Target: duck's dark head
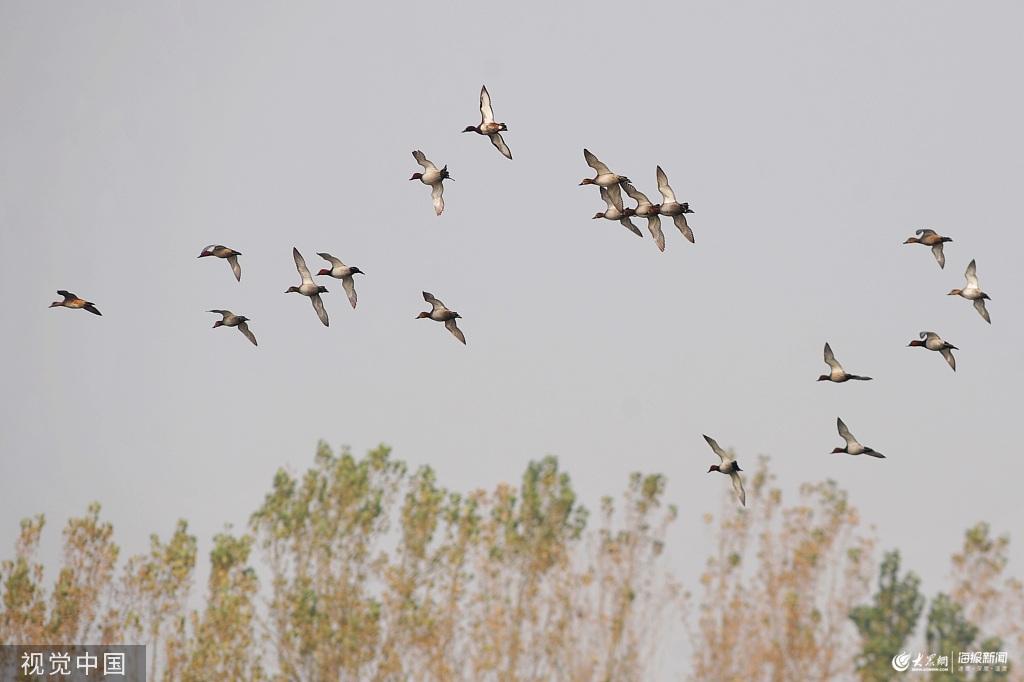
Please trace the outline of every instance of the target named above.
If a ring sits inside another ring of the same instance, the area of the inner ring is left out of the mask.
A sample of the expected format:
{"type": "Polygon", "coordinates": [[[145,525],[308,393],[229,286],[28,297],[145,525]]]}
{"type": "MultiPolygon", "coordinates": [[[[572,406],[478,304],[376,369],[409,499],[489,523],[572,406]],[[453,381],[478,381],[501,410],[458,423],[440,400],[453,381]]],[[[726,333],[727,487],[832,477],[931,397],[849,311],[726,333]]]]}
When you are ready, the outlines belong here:
{"type": "Polygon", "coordinates": [[[409,178],[410,182],[412,180],[420,180],[422,177],[422,173],[418,172],[416,172],[409,178]]]}
{"type": "Polygon", "coordinates": [[[602,218],[606,215],[605,214],[604,212],[599,212],[594,215],[592,219],[597,219],[602,218]]]}
{"type": "Polygon", "coordinates": [[[415,319],[420,319],[429,318],[431,314],[430,312],[420,312],[415,319]]]}
{"type": "Polygon", "coordinates": [[[204,249],[196,258],[200,258],[213,255],[212,251],[204,249]]]}
{"type": "Polygon", "coordinates": [[[911,340],[908,344],[908,348],[909,347],[925,346],[925,342],[921,340],[915,339],[911,340]]]}
{"type": "Polygon", "coordinates": [[[219,320],[214,322],[212,328],[216,329],[217,328],[223,325],[223,321],[219,320]]]}
{"type": "Polygon", "coordinates": [[[905,244],[912,244],[919,243],[919,239],[916,237],[909,237],[902,243],[905,244]]]}
{"type": "Polygon", "coordinates": [[[351,275],[352,274],[367,274],[361,270],[357,267],[354,266],[350,268],[351,275]]]}
{"type": "Polygon", "coordinates": [[[720,469],[719,465],[711,465],[707,473],[720,471],[720,469]]]}
{"type": "Polygon", "coordinates": [[[468,126],[461,132],[465,133],[468,132],[476,132],[478,131],[477,126],[468,126]]]}
{"type": "Polygon", "coordinates": [[[55,302],[52,302],[48,307],[52,308],[53,307],[59,307],[63,305],[63,301],[59,301],[55,302]]]}
{"type": "Polygon", "coordinates": [[[845,448],[844,448],[837,447],[832,450],[831,454],[845,453],[846,452],[845,448]]]}
{"type": "Polygon", "coordinates": [[[293,293],[300,292],[300,291],[299,287],[295,286],[291,286],[284,292],[287,293],[293,293]]]}
{"type": "Polygon", "coordinates": [[[827,381],[831,379],[830,375],[820,375],[817,380],[818,381],[827,381]]]}
{"type": "Polygon", "coordinates": [[[958,288],[954,288],[946,295],[960,295],[962,294],[962,290],[958,288]]]}
{"type": "Polygon", "coordinates": [[[578,184],[581,185],[589,185],[596,184],[592,178],[585,178],[578,184]]]}
{"type": "Polygon", "coordinates": [[[321,269],[317,272],[317,276],[328,275],[332,272],[331,271],[330,269],[323,268],[325,269],[321,269]]]}

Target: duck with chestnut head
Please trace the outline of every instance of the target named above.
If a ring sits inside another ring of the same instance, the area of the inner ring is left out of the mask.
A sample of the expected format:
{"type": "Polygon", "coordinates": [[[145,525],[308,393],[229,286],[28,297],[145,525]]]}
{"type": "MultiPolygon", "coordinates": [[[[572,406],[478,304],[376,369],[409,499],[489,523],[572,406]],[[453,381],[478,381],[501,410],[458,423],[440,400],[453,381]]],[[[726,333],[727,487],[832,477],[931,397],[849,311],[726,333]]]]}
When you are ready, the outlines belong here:
{"type": "Polygon", "coordinates": [[[464,334],[457,326],[456,320],[461,318],[460,314],[447,308],[444,303],[435,297],[431,293],[423,291],[422,294],[423,298],[426,302],[430,303],[432,307],[431,311],[420,312],[415,319],[430,319],[436,321],[443,322],[447,330],[458,340],[465,345],[466,341],[464,334]]]}
{"type": "Polygon", "coordinates": [[[845,447],[836,447],[832,452],[833,454],[844,453],[851,455],[858,455],[865,454],[877,458],[885,458],[885,455],[859,443],[849,430],[841,418],[837,418],[837,428],[840,436],[844,439],[846,443],[845,447]]]}
{"type": "Polygon", "coordinates": [[[921,331],[919,334],[920,339],[911,340],[907,347],[923,347],[929,350],[939,352],[947,362],[953,371],[956,371],[956,360],[951,351],[960,349],[942,339],[937,333],[930,331],[921,331]]]}
{"type": "Polygon", "coordinates": [[[600,193],[601,197],[605,202],[607,207],[605,211],[596,213],[592,219],[599,219],[603,218],[609,220],[616,221],[641,238],[643,233],[628,219],[633,215],[633,210],[625,208],[623,206],[620,188],[618,184],[607,187],[600,187],[600,193]]]}
{"type": "Polygon", "coordinates": [[[742,505],[745,506],[745,491],[740,477],[738,472],[743,471],[739,466],[737,460],[719,446],[715,440],[707,435],[703,435],[705,440],[711,448],[720,458],[720,464],[715,465],[711,465],[707,473],[718,472],[729,475],[731,480],[734,491],[742,505]]]}
{"type": "Polygon", "coordinates": [[[352,308],[356,308],[357,302],[357,296],[354,285],[354,280],[353,276],[356,274],[366,274],[357,267],[345,265],[340,259],[334,257],[328,253],[321,252],[317,255],[331,263],[332,267],[319,270],[317,276],[328,276],[341,280],[344,289],[346,293],[352,308]]]}
{"type": "Polygon", "coordinates": [[[436,215],[440,216],[444,209],[443,192],[443,180],[452,180],[446,165],[439,170],[431,161],[427,159],[422,151],[417,150],[412,153],[417,162],[424,168],[424,172],[415,172],[409,180],[419,180],[432,188],[431,196],[436,215]]]}
{"type": "Polygon", "coordinates": [[[948,295],[957,295],[963,298],[973,301],[974,308],[985,321],[991,324],[991,320],[985,304],[985,300],[991,300],[990,296],[981,290],[976,272],[976,262],[972,258],[965,272],[966,283],[964,288],[959,288],[951,290],[948,295]]]}
{"type": "Polygon", "coordinates": [[[668,181],[667,176],[661,167],[657,165],[656,174],[658,188],[663,198],[662,203],[656,206],[660,215],[673,218],[674,223],[687,240],[694,244],[693,233],[687,222],[685,214],[694,213],[689,207],[688,202],[679,203],[668,181]]]}
{"type": "Polygon", "coordinates": [[[85,300],[66,290],[57,290],[58,295],[62,296],[64,300],[52,302],[48,307],[63,307],[73,309],[83,309],[98,316],[103,316],[92,302],[85,300]]]}
{"type": "Polygon", "coordinates": [[[620,183],[629,182],[629,178],[612,172],[607,165],[602,162],[592,153],[588,150],[584,148],[584,156],[587,164],[594,169],[596,174],[594,178],[585,178],[578,184],[583,185],[596,185],[603,188],[608,188],[619,185],[620,183]]]}
{"type": "Polygon", "coordinates": [[[829,381],[837,383],[842,383],[851,380],[867,381],[872,379],[871,377],[855,375],[847,373],[836,359],[828,342],[826,342],[824,348],[824,360],[830,368],[830,373],[818,377],[817,381],[829,381]]]}
{"type": "Polygon", "coordinates": [[[621,185],[628,196],[637,202],[637,206],[628,210],[634,216],[648,219],[648,228],[660,252],[665,252],[665,238],[662,230],[658,207],[651,202],[646,195],[639,191],[630,182],[626,182],[621,185]]]}
{"type": "Polygon", "coordinates": [[[488,136],[495,147],[502,155],[511,160],[513,155],[499,132],[509,130],[504,122],[495,122],[490,97],[485,85],[481,87],[480,102],[481,122],[475,126],[467,126],[462,132],[474,132],[478,134],[488,136]]]}
{"type": "Polygon", "coordinates": [[[944,268],[945,259],[943,249],[943,244],[947,242],[953,242],[951,238],[940,235],[933,230],[929,229],[920,229],[915,231],[916,237],[908,237],[903,244],[923,244],[931,247],[932,254],[939,265],[940,269],[944,268]]]}
{"type": "Polygon", "coordinates": [[[213,256],[223,259],[226,259],[237,281],[240,281],[241,271],[237,258],[242,253],[223,245],[209,245],[203,249],[198,258],[213,256]]]}
{"type": "Polygon", "coordinates": [[[293,246],[293,258],[296,268],[301,276],[302,282],[299,286],[293,286],[288,288],[285,293],[298,293],[309,298],[320,320],[324,326],[329,326],[329,318],[319,294],[328,292],[326,287],[316,284],[313,280],[302,256],[293,246]]]}
{"type": "Polygon", "coordinates": [[[213,328],[223,327],[237,327],[240,332],[248,338],[253,345],[257,346],[257,340],[247,324],[250,319],[244,316],[235,315],[230,310],[224,310],[215,309],[207,311],[222,315],[222,320],[217,321],[213,324],[213,328]]]}

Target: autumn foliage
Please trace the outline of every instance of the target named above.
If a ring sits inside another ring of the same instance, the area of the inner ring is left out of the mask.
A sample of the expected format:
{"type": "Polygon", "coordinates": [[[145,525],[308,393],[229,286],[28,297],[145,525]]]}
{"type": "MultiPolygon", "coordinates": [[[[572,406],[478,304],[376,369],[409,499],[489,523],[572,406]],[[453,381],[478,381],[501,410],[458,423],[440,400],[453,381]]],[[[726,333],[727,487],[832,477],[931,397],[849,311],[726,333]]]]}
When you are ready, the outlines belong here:
{"type": "MultiPolygon", "coordinates": [[[[166,539],[153,535],[148,552],[121,560],[111,525],[101,519],[98,503],[66,525],[62,566],[49,582],[35,555],[45,523],[42,515],[23,520],[12,558],[0,563],[0,643],[80,642],[145,644],[151,680],[371,680],[620,681],[664,679],[666,653],[678,664],[682,638],[688,664],[671,668],[691,680],[739,681],[894,680],[889,658],[914,639],[936,646],[999,646],[1011,652],[1024,652],[1024,587],[1007,572],[1009,538],[993,537],[986,523],[972,527],[952,559],[949,590],[927,601],[914,574],[901,568],[898,552],[887,552],[879,567],[874,537],[843,490],[831,481],[804,484],[790,501],[775,483],[766,457],[747,476],[747,508],[725,493],[720,514],[705,516],[710,553],[699,582],[686,591],[673,569],[665,543],[677,516],[660,475],[633,474],[618,499],[604,498],[591,513],[578,500],[568,476],[551,457],[528,464],[519,484],[466,492],[445,489],[427,466],[413,471],[382,446],[361,457],[319,446],[312,468],[299,475],[280,470],[244,532],[226,531],[214,537],[206,587],[195,586],[198,542],[181,520],[166,539]]],[[[997,679],[1020,679],[1017,667],[997,679]]]]}

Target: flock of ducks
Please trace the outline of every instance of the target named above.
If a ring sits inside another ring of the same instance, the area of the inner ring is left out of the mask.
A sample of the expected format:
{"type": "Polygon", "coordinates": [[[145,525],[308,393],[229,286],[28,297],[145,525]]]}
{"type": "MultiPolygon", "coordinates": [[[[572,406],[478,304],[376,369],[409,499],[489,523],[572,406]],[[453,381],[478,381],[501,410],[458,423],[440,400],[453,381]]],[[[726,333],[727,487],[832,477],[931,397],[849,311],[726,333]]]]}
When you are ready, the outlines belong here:
{"type": "MultiPolygon", "coordinates": [[[[584,160],[595,172],[594,177],[585,178],[578,184],[597,186],[607,208],[592,217],[616,221],[638,236],[644,236],[630,218],[647,218],[647,226],[660,252],[665,250],[665,238],[661,226],[661,217],[671,217],[676,227],[690,243],[694,243],[694,236],[685,215],[693,213],[688,203],[678,201],[661,166],[656,167],[657,188],[663,200],[656,205],[632,185],[630,179],[613,171],[588,150],[584,149],[584,160]],[[622,190],[637,203],[635,207],[623,207],[622,190]]],[[[323,326],[329,326],[329,317],[320,294],[329,293],[326,287],[316,282],[299,250],[293,247],[292,256],[302,283],[288,288],[285,293],[298,293],[308,298],[323,326]]],[[[495,121],[490,96],[485,86],[480,91],[480,123],[462,130],[487,136],[499,153],[511,161],[512,155],[500,132],[508,131],[506,123],[495,121]]],[[[446,165],[439,169],[421,150],[412,151],[414,159],[424,169],[410,177],[430,187],[435,215],[440,216],[444,209],[444,180],[452,180],[446,165]]],[[[325,252],[319,252],[319,256],[330,264],[315,274],[340,280],[352,308],[357,306],[354,276],[365,272],[325,252]]],[[[432,309],[419,313],[416,318],[442,322],[447,330],[462,344],[466,344],[466,338],[456,322],[462,316],[425,290],[421,295],[432,309]]],[[[991,298],[979,286],[975,260],[971,260],[965,272],[966,286],[951,290],[948,295],[956,295],[973,302],[974,307],[985,322],[992,323],[985,302],[991,298]]],[[[745,493],[738,462],[718,445],[714,438],[704,435],[705,440],[721,461],[707,470],[728,475],[738,500],[745,507],[745,493]]],[[[956,371],[956,360],[951,351],[959,349],[932,331],[923,331],[907,345],[939,352],[952,369],[956,371]]],[[[954,240],[929,229],[919,229],[903,243],[928,245],[941,270],[945,265],[944,244],[954,240]]],[[[824,345],[824,362],[829,366],[829,373],[820,375],[817,380],[838,383],[850,381],[871,381],[871,377],[848,373],[836,359],[828,342],[824,345]]],[[[845,442],[845,447],[837,447],[831,452],[885,458],[883,454],[858,442],[841,418],[837,418],[837,431],[845,442]]],[[[247,324],[251,319],[221,308],[207,311],[222,316],[212,327],[235,327],[256,347],[257,339],[247,324]]],[[[241,281],[240,252],[224,245],[208,245],[197,258],[214,257],[226,260],[236,280],[241,281]]],[[[95,304],[65,290],[57,290],[64,300],[52,302],[49,306],[85,310],[97,316],[101,315],[95,304]]]]}
{"type": "Polygon", "coordinates": [[[589,150],[584,149],[584,157],[587,163],[596,173],[595,177],[583,179],[579,185],[595,185],[599,187],[601,197],[605,202],[607,207],[605,211],[596,213],[594,219],[602,218],[618,222],[638,236],[643,237],[642,233],[630,220],[632,216],[647,218],[649,230],[659,251],[665,251],[665,239],[661,226],[660,216],[672,217],[675,225],[689,242],[694,243],[693,233],[687,222],[685,214],[693,213],[687,202],[679,203],[668,181],[667,176],[659,165],[656,169],[657,188],[662,196],[662,203],[654,204],[642,193],[634,187],[628,177],[614,173],[589,150]],[[637,202],[637,206],[631,208],[623,206],[621,190],[625,190],[628,196],[637,202]]]}

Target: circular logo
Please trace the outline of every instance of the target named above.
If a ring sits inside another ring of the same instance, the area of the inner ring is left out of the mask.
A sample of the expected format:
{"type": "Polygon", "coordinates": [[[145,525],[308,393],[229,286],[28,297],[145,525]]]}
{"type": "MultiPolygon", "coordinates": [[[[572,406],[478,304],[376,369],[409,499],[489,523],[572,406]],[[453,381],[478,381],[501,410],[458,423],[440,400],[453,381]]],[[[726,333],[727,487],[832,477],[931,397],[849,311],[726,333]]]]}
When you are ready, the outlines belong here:
{"type": "Polygon", "coordinates": [[[905,671],[909,668],[911,656],[909,652],[901,652],[901,653],[893,657],[891,661],[892,667],[897,671],[901,672],[905,671]]]}

